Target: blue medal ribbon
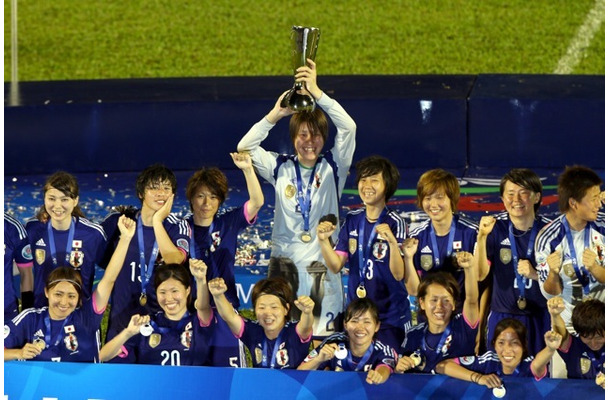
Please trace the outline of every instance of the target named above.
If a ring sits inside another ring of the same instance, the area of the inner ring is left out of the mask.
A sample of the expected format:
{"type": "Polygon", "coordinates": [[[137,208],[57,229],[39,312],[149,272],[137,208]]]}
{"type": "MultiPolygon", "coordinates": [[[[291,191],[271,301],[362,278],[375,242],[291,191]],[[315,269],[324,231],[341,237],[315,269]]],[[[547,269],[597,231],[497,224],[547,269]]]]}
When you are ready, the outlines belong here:
{"type": "Polygon", "coordinates": [[[366,211],[362,213],[359,223],[358,236],[359,271],[360,281],[360,285],[364,286],[365,279],[366,261],[370,258],[370,254],[372,249],[372,244],[377,235],[375,230],[387,213],[387,209],[384,208],[376,221],[371,229],[366,248],[364,245],[364,234],[366,218],[366,211]]]}
{"type": "MultiPolygon", "coordinates": [[[[282,342],[284,328],[283,327],[278,336],[275,340],[273,351],[271,355],[270,368],[274,369],[276,361],[276,355],[279,349],[279,346],[282,342]]],[[[268,357],[268,345],[269,339],[264,335],[262,354],[263,352],[261,363],[262,367],[268,367],[269,362],[268,357]]]]}
{"type": "MultiPolygon", "coordinates": [[[[518,263],[519,259],[518,254],[515,237],[514,238],[513,226],[512,221],[509,220],[509,238],[511,249],[514,272],[518,287],[519,293],[519,298],[525,298],[525,281],[527,278],[518,274],[518,263]]],[[[528,244],[525,259],[529,260],[533,253],[535,241],[537,233],[537,228],[535,220],[528,240],[528,244]]]]}
{"type": "Polygon", "coordinates": [[[150,324],[153,328],[153,332],[160,332],[161,334],[165,334],[171,331],[180,332],[183,330],[189,320],[191,315],[187,310],[178,323],[174,328],[168,327],[162,327],[158,325],[155,321],[151,320],[150,324]]]}
{"type": "Polygon", "coordinates": [[[148,285],[153,272],[155,262],[158,255],[159,250],[158,245],[155,238],[150,258],[148,264],[146,263],[145,256],[145,250],[143,234],[143,223],[140,214],[138,217],[137,230],[139,250],[140,265],[141,287],[141,294],[144,295],[146,294],[146,289],[148,285]]]}
{"type": "MultiPolygon", "coordinates": [[[[441,264],[440,256],[438,248],[437,239],[436,235],[434,231],[434,227],[430,223],[430,231],[429,236],[432,247],[434,259],[435,267],[439,267],[441,264]]],[[[454,219],[452,219],[449,235],[448,239],[446,252],[445,257],[451,256],[453,249],[453,242],[456,230],[456,225],[454,219]]]]}
{"type": "MultiPolygon", "coordinates": [[[[435,352],[437,354],[439,354],[442,350],[444,343],[451,332],[451,322],[450,322],[445,329],[436,347],[435,352]]],[[[426,349],[426,348],[430,347],[427,343],[426,339],[426,335],[429,330],[428,328],[429,326],[427,322],[426,323],[426,327],[424,328],[424,332],[422,338],[422,349],[426,349]]]]}
{"type": "Polygon", "coordinates": [[[303,218],[304,224],[304,231],[309,233],[309,219],[311,204],[311,188],[312,188],[316,170],[317,165],[321,162],[321,158],[318,157],[310,175],[310,176],[308,185],[304,193],[302,179],[299,164],[298,157],[295,156],[293,161],[294,161],[297,184],[297,194],[296,199],[300,207],[303,218]]]}
{"type": "MultiPolygon", "coordinates": [[[[374,347],[374,343],[371,343],[367,349],[365,353],[357,364],[353,371],[361,371],[370,357],[373,351],[374,347]]],[[[348,361],[348,365],[352,366],[352,365],[356,364],[353,360],[352,354],[351,350],[348,350],[347,361],[348,361]]]]}
{"type": "Polygon", "coordinates": [[[56,336],[55,340],[52,343],[51,338],[51,330],[50,315],[48,309],[44,317],[44,322],[46,330],[45,335],[46,348],[58,346],[62,338],[64,329],[68,322],[71,318],[71,314],[66,318],[64,320],[61,327],[59,332],[56,336]]]}
{"type": "MultiPolygon", "coordinates": [[[[562,218],[562,222],[564,229],[570,252],[570,258],[576,275],[578,280],[581,284],[583,288],[584,295],[588,295],[590,291],[589,285],[590,283],[589,274],[585,267],[578,264],[574,243],[570,228],[565,215],[562,218]]],[[[585,248],[589,245],[590,241],[590,226],[588,222],[585,228],[584,239],[584,246],[585,248]]]]}
{"type": "MultiPolygon", "coordinates": [[[[47,224],[48,235],[49,241],[49,245],[51,253],[52,261],[55,267],[59,266],[58,264],[56,247],[54,237],[53,228],[50,220],[47,224]]],[[[75,227],[74,219],[71,216],[71,220],[68,235],[66,246],[66,251],[65,260],[67,264],[69,264],[70,254],[72,247],[72,242],[74,237],[75,227]]]]}
{"type": "Polygon", "coordinates": [[[214,219],[208,228],[208,232],[204,240],[204,251],[203,258],[200,258],[198,254],[197,245],[195,238],[195,229],[194,218],[191,225],[190,256],[191,258],[204,260],[210,269],[208,276],[214,277],[218,276],[216,271],[215,262],[214,258],[211,253],[212,239],[212,235],[214,228],[214,219]]]}

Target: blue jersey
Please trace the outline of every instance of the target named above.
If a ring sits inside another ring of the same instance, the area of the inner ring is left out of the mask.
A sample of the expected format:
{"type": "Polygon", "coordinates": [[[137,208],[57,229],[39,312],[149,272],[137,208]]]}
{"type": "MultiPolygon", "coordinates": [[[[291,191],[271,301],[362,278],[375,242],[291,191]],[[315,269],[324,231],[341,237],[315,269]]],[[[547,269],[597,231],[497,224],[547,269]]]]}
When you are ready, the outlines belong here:
{"type": "Polygon", "coordinates": [[[464,273],[457,263],[457,252],[464,251],[474,253],[476,242],[478,227],[474,222],[463,216],[455,214],[452,221],[455,225],[455,232],[452,243],[448,243],[449,238],[449,234],[442,236],[435,236],[436,247],[432,241],[431,233],[434,233],[432,224],[429,219],[409,225],[409,237],[417,238],[419,242],[417,250],[413,258],[413,262],[416,270],[422,279],[429,273],[440,271],[444,271],[448,272],[455,277],[458,282],[461,291],[460,298],[456,306],[458,311],[461,311],[465,297],[464,288],[464,273]],[[435,255],[435,246],[439,253],[435,255]]]}
{"type": "MultiPolygon", "coordinates": [[[[561,315],[569,332],[573,333],[571,321],[573,308],[582,301],[586,296],[605,302],[605,285],[597,281],[592,274],[588,274],[588,285],[583,286],[575,271],[578,267],[573,265],[571,252],[566,230],[564,224],[565,215],[561,215],[543,228],[537,236],[535,248],[537,268],[541,292],[547,299],[555,296],[544,291],[544,284],[549,274],[549,267],[547,263],[547,257],[558,249],[562,250],[559,277],[562,290],[560,296],[564,299],[565,308],[561,315]],[[585,294],[586,286],[590,294],[585,294]]],[[[578,232],[570,230],[573,241],[576,263],[584,269],[582,261],[583,250],[588,247],[598,254],[597,260],[603,267],[605,263],[605,213],[599,211],[597,220],[593,222],[588,222],[586,228],[578,232]],[[587,230],[589,235],[588,242],[585,243],[587,230]]]]}
{"type": "Polygon", "coordinates": [[[82,291],[84,299],[92,296],[95,272],[95,266],[101,262],[106,245],[106,236],[101,226],[84,218],[72,217],[72,223],[74,228],[73,239],[68,243],[70,230],[60,231],[52,227],[50,221],[44,223],[36,219],[27,220],[26,227],[34,260],[33,266],[34,270],[34,306],[39,308],[48,305],[44,290],[49,273],[57,267],[69,266],[80,272],[83,283],[82,291]]]}
{"type": "Polygon", "coordinates": [[[105,309],[96,310],[92,298],[85,300],[82,307],[78,308],[64,320],[50,320],[47,306],[39,309],[33,308],[25,310],[12,320],[5,323],[4,346],[10,349],[22,348],[27,343],[45,342],[46,348],[32,360],[37,361],[74,362],[99,362],[100,334],[99,330],[105,309]]]}
{"type": "MultiPolygon", "coordinates": [[[[158,304],[152,280],[155,266],[162,262],[160,251],[151,269],[148,265],[156,242],[153,226],[136,225],[136,233],[130,242],[123,266],[117,278],[111,297],[111,305],[108,325],[107,342],[128,326],[131,316],[135,314],[155,314],[161,310],[158,304]],[[144,267],[140,262],[139,242],[137,230],[142,228],[144,250],[144,267]],[[143,307],[139,301],[144,290],[146,297],[146,303],[143,307]],[[142,275],[151,279],[143,287],[142,280],[142,275]]],[[[189,246],[190,229],[187,222],[170,213],[163,223],[165,230],[175,246],[187,253],[189,246]]],[[[108,215],[102,224],[108,237],[115,237],[118,242],[117,225],[121,213],[113,213],[108,215]]],[[[116,242],[112,242],[110,246],[116,247],[116,242]]]]}
{"type": "Polygon", "coordinates": [[[521,362],[511,375],[507,375],[502,372],[502,365],[496,353],[490,350],[479,356],[466,356],[457,358],[456,361],[466,369],[486,375],[494,373],[500,377],[506,376],[530,378],[534,378],[538,381],[546,376],[546,372],[540,376],[535,376],[531,369],[531,364],[535,356],[529,356],[522,360],[521,362]]]}
{"type": "Polygon", "coordinates": [[[242,318],[243,326],[240,335],[237,335],[248,348],[252,357],[253,367],[258,368],[285,369],[296,369],[306,357],[309,351],[309,344],[311,340],[311,335],[307,338],[301,338],[296,329],[297,321],[287,322],[276,339],[271,340],[267,338],[262,327],[257,322],[242,318]]]}
{"type": "Polygon", "coordinates": [[[475,342],[478,331],[478,321],[473,326],[468,322],[462,314],[457,314],[453,318],[444,332],[437,334],[433,334],[428,331],[428,322],[421,323],[409,330],[403,343],[401,351],[403,355],[410,355],[414,353],[418,354],[421,358],[422,362],[413,372],[418,372],[431,373],[439,362],[445,359],[469,355],[474,354],[475,342]]]}
{"type": "MultiPolygon", "coordinates": [[[[208,267],[206,276],[208,283],[212,278],[222,277],[227,285],[227,291],[225,295],[234,308],[238,309],[240,304],[236,288],[234,270],[238,233],[255,222],[255,217],[249,222],[245,206],[240,207],[218,213],[214,218],[210,227],[205,227],[193,225],[193,215],[187,215],[186,219],[191,227],[194,241],[191,238],[191,246],[190,257],[203,260],[208,267]]],[[[211,297],[210,302],[214,306],[214,301],[211,297]]]]}
{"type": "MultiPolygon", "coordinates": [[[[411,317],[409,297],[403,280],[396,280],[390,270],[390,249],[387,241],[377,238],[376,233],[372,231],[374,224],[367,221],[365,209],[349,212],[339,233],[339,238],[335,250],[338,254],[346,255],[349,272],[347,295],[347,304],[357,298],[356,291],[360,284],[364,284],[366,296],[374,301],[378,309],[380,322],[382,327],[397,327],[404,330],[410,326],[411,317]],[[360,266],[361,252],[365,263],[360,266]],[[376,236],[370,241],[372,232],[376,236]],[[361,238],[360,231],[361,226],[363,230],[361,238]],[[371,246],[367,249],[369,242],[371,246]]],[[[399,244],[405,240],[407,233],[405,221],[394,211],[389,211],[378,221],[389,225],[399,244]]]]}
{"type": "Polygon", "coordinates": [[[605,344],[600,350],[596,351],[591,350],[587,345],[583,343],[579,336],[570,335],[568,339],[567,348],[565,351],[560,348],[558,352],[560,356],[566,364],[567,372],[568,379],[595,379],[599,372],[605,373],[605,344]]]}
{"type": "Polygon", "coordinates": [[[18,299],[20,292],[13,285],[13,261],[21,268],[32,268],[32,255],[27,233],[23,225],[15,218],[5,213],[4,216],[4,308],[4,319],[8,320],[14,317],[18,314],[18,299]]]}
{"type": "Polygon", "coordinates": [[[336,333],[326,338],[315,350],[314,348],[303,362],[308,362],[317,357],[323,346],[329,343],[333,343],[342,344],[347,349],[347,356],[343,359],[338,359],[335,355],[329,360],[323,362],[318,366],[317,370],[350,371],[362,371],[367,372],[372,369],[376,369],[380,365],[388,368],[393,372],[395,368],[397,360],[397,353],[390,347],[375,339],[369,348],[362,357],[352,356],[350,349],[348,336],[344,333],[336,333]]]}
{"type": "Polygon", "coordinates": [[[211,333],[208,343],[208,359],[205,364],[210,366],[229,367],[248,367],[247,363],[244,344],[241,340],[235,337],[227,323],[218,315],[214,308],[214,314],[210,323],[209,329],[211,333]]]}
{"type": "Polygon", "coordinates": [[[194,365],[204,365],[207,359],[208,343],[210,332],[208,326],[203,324],[196,313],[187,312],[179,322],[167,319],[162,311],[151,317],[151,324],[154,329],[153,333],[148,337],[138,334],[124,344],[124,352],[119,356],[130,363],[177,366],[194,365]]]}
{"type": "MultiPolygon", "coordinates": [[[[546,300],[541,293],[537,282],[516,275],[509,235],[509,215],[505,212],[496,216],[496,222],[493,229],[487,238],[487,257],[491,262],[490,271],[493,281],[493,295],[491,299],[491,310],[499,312],[520,315],[529,315],[534,314],[539,315],[547,313],[546,300]],[[520,295],[517,279],[523,279],[524,295],[527,307],[523,310],[519,309],[517,302],[520,295]]],[[[527,252],[531,234],[538,232],[550,221],[546,218],[538,216],[535,220],[533,228],[526,232],[519,231],[513,227],[514,243],[519,260],[527,259],[535,269],[536,266],[534,247],[532,242],[531,254],[527,257],[527,252]]]]}

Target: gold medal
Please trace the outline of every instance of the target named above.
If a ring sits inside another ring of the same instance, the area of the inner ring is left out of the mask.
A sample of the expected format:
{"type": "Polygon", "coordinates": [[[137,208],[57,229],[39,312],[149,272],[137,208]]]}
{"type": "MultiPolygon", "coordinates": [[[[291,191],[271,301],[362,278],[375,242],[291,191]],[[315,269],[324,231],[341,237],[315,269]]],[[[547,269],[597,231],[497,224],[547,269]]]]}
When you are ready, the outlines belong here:
{"type": "Polygon", "coordinates": [[[44,340],[39,338],[33,341],[33,344],[42,351],[43,350],[46,348],[46,344],[44,340]]]}
{"type": "Polygon", "coordinates": [[[419,354],[415,353],[414,353],[409,356],[412,360],[414,364],[415,367],[419,366],[421,363],[421,358],[419,354]]]}
{"type": "Polygon", "coordinates": [[[365,298],[366,296],[366,290],[364,286],[365,285],[359,285],[357,289],[356,290],[356,294],[358,298],[365,298]]]}
{"type": "Polygon", "coordinates": [[[285,194],[287,198],[292,198],[296,193],[296,188],[292,185],[288,185],[285,190],[285,194]]]}
{"type": "Polygon", "coordinates": [[[145,293],[142,293],[139,299],[139,302],[141,306],[145,306],[147,302],[147,297],[145,293]]]}
{"type": "Polygon", "coordinates": [[[522,297],[519,297],[517,301],[518,308],[521,310],[525,310],[525,309],[527,305],[526,299],[522,297]]]}
{"type": "Polygon", "coordinates": [[[311,234],[308,232],[303,232],[300,237],[303,242],[305,243],[309,243],[312,239],[311,234]]]}

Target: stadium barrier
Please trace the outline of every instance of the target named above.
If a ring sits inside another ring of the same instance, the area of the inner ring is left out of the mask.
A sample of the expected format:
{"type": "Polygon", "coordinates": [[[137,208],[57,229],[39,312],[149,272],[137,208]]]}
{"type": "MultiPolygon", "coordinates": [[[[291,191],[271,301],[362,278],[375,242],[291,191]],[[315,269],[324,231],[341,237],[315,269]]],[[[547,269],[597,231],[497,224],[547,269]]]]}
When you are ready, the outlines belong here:
{"type": "MultiPolygon", "coordinates": [[[[406,374],[393,374],[383,385],[370,385],[365,382],[366,373],[348,372],[280,370],[243,368],[203,367],[65,363],[12,361],[4,363],[4,388],[5,400],[25,399],[29,400],[106,399],[228,399],[270,400],[277,399],[328,400],[407,399],[495,399],[491,390],[482,386],[440,375],[406,374]]],[[[537,383],[533,378],[504,378],[507,399],[550,399],[555,400],[580,398],[589,400],[604,399],[604,391],[591,380],[543,379],[537,383]]]]}

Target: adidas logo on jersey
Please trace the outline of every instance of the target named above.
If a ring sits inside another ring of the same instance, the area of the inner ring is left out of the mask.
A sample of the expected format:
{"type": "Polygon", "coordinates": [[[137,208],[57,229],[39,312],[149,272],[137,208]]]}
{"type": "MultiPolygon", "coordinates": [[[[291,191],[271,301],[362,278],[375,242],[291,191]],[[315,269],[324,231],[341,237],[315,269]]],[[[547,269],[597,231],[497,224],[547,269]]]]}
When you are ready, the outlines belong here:
{"type": "Polygon", "coordinates": [[[349,232],[349,236],[356,236],[357,238],[358,234],[356,230],[353,230],[349,232]]]}
{"type": "Polygon", "coordinates": [[[429,246],[425,246],[421,251],[421,253],[432,253],[432,251],[429,246]]]}
{"type": "Polygon", "coordinates": [[[505,246],[510,246],[511,244],[509,238],[505,238],[500,244],[500,245],[505,246]]]}
{"type": "Polygon", "coordinates": [[[46,247],[46,245],[43,239],[44,238],[40,238],[36,243],[36,246],[39,246],[46,247]]]}
{"type": "Polygon", "coordinates": [[[40,328],[39,330],[35,332],[34,336],[37,337],[44,337],[44,334],[40,328]]]}

